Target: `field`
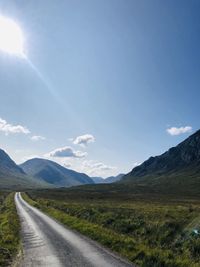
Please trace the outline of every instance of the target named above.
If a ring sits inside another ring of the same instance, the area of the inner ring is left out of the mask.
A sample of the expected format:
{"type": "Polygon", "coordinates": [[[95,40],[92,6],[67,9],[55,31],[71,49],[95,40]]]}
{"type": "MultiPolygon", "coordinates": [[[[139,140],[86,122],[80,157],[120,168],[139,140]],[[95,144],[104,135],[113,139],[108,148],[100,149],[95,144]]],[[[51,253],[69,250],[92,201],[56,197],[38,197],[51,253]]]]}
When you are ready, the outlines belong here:
{"type": "Polygon", "coordinates": [[[30,191],[24,196],[29,202],[63,223],[69,227],[78,231],[86,235],[128,259],[139,266],[152,267],[196,267],[200,266],[200,204],[198,200],[173,197],[161,197],[157,195],[143,195],[139,194],[135,195],[121,191],[120,195],[113,190],[106,194],[103,189],[103,185],[98,191],[89,186],[87,187],[79,187],[75,189],[61,190],[52,190],[30,191]]]}
{"type": "Polygon", "coordinates": [[[20,226],[14,202],[14,193],[0,192],[0,266],[8,266],[12,263],[13,259],[16,255],[19,249],[20,240],[19,233],[20,226]]]}

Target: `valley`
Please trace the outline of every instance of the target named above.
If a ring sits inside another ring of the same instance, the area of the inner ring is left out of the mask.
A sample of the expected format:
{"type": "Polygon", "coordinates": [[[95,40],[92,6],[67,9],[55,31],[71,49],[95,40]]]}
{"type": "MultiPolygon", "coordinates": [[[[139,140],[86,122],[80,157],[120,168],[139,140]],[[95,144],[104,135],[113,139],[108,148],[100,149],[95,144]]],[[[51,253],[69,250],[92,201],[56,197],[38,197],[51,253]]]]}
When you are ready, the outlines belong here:
{"type": "MultiPolygon", "coordinates": [[[[1,150],[0,173],[2,178],[1,209],[1,217],[2,221],[0,230],[2,237],[0,245],[0,266],[7,266],[8,262],[12,262],[19,251],[19,242],[23,240],[23,249],[22,266],[28,266],[39,259],[35,256],[40,254],[40,267],[52,261],[58,266],[68,266],[65,262],[69,261],[69,266],[102,266],[100,261],[93,263],[85,259],[82,247],[73,243],[73,254],[67,254],[58,246],[53,248],[53,239],[61,242],[60,237],[56,230],[59,226],[52,228],[55,223],[54,219],[63,225],[62,231],[77,231],[81,236],[89,238],[107,249],[106,256],[107,262],[104,266],[122,266],[161,267],[200,267],[200,189],[199,185],[200,177],[199,167],[200,157],[200,132],[199,130],[177,146],[158,156],[152,157],[126,175],[121,175],[107,178],[109,182],[102,183],[102,177],[95,180],[83,173],[79,173],[64,167],[52,161],[44,159],[31,159],[18,167],[5,152],[1,150]],[[120,265],[121,259],[117,260],[109,256],[109,250],[115,253],[117,258],[122,257],[127,263],[120,265]],[[22,195],[17,193],[15,200],[18,211],[18,217],[14,201],[14,194],[20,188],[22,195]],[[21,239],[19,233],[20,228],[19,217],[21,221],[21,239]],[[7,180],[6,187],[3,191],[5,181],[7,180]],[[55,231],[54,235],[50,235],[51,231],[55,231]],[[78,260],[74,261],[78,252],[78,260]],[[57,257],[60,252],[63,256],[57,257]],[[41,257],[44,253],[46,258],[41,257]],[[36,226],[44,224],[43,227],[36,226]]],[[[63,245],[68,247],[70,243],[70,235],[66,235],[63,245]]],[[[94,254],[105,253],[97,250],[94,254]]]]}

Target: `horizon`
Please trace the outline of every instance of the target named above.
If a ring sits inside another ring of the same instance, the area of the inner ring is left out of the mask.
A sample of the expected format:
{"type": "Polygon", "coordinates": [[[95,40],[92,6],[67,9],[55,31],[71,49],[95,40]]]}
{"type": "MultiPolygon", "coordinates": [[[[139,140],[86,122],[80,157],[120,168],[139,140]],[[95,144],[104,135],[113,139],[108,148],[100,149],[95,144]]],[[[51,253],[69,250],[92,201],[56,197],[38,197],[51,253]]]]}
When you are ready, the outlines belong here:
{"type": "Polygon", "coordinates": [[[17,164],[35,156],[52,160],[68,168],[94,176],[107,177],[130,172],[133,168],[153,155],[159,155],[182,141],[199,129],[199,123],[197,118],[200,80],[198,71],[200,55],[199,48],[200,41],[198,36],[200,19],[199,17],[200,3],[192,0],[189,6],[187,1],[170,1],[164,2],[154,1],[128,2],[110,0],[101,2],[95,1],[75,2],[61,1],[58,6],[54,1],[33,2],[23,3],[23,9],[18,1],[12,2],[3,0],[0,4],[0,32],[4,32],[7,19],[18,35],[13,46],[6,46],[0,39],[0,65],[1,69],[0,80],[1,84],[0,127],[0,138],[1,148],[5,150],[17,164]]]}
{"type": "MultiPolygon", "coordinates": [[[[128,173],[119,173],[116,175],[106,176],[108,177],[97,176],[87,175],[91,178],[101,178],[106,179],[111,177],[115,177],[119,175],[125,175],[131,172],[135,168],[138,166],[142,165],[143,163],[148,160],[152,157],[156,157],[161,156],[172,148],[174,147],[170,147],[165,151],[158,155],[151,155],[150,158],[145,159],[144,162],[140,162],[142,163],[138,164],[131,169],[128,173]]],[[[32,157],[34,158],[30,158],[23,162],[19,164],[17,164],[20,168],[20,165],[27,162],[27,161],[36,160],[45,160],[50,161],[56,163],[57,163],[61,166],[65,168],[70,170],[74,171],[76,170],[72,169],[64,164],[64,165],[61,164],[55,160],[54,160],[49,157],[32,157]]],[[[200,129],[198,129],[178,144],[177,145],[177,146],[184,142],[189,138],[195,135],[199,132],[200,132],[200,129]]],[[[9,155],[6,151],[2,150],[7,153],[9,157],[9,155]]],[[[1,151],[2,149],[0,147],[0,149],[1,151]]]]}

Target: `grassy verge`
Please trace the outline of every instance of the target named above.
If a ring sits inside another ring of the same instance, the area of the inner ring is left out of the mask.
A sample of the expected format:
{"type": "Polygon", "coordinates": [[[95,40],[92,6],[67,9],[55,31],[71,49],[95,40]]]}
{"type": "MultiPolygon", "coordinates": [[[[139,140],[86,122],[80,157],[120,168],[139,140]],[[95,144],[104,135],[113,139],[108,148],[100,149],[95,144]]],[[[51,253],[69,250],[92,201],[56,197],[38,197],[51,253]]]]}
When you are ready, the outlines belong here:
{"type": "Polygon", "coordinates": [[[24,194],[23,197],[31,204],[39,208],[65,225],[74,229],[98,242],[130,260],[139,266],[146,267],[200,267],[200,235],[195,233],[193,230],[199,231],[199,221],[200,209],[198,203],[179,203],[167,203],[160,200],[156,202],[142,200],[136,201],[121,201],[118,199],[108,200],[101,198],[88,200],[88,195],[78,201],[76,195],[69,197],[64,191],[58,194],[48,192],[29,192],[29,195],[24,194]]]}
{"type": "Polygon", "coordinates": [[[16,255],[19,250],[20,239],[19,232],[20,228],[20,224],[17,213],[14,201],[14,193],[1,193],[0,191],[0,266],[8,266],[12,263],[13,259],[16,255]]]}

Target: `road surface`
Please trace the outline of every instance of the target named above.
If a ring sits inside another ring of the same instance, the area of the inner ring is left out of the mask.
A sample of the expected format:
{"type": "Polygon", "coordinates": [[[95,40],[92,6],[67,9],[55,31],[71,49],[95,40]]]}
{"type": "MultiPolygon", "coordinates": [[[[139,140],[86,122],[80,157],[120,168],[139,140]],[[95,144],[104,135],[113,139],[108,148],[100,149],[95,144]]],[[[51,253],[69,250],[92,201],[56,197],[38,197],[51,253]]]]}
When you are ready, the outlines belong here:
{"type": "Polygon", "coordinates": [[[15,201],[20,218],[22,227],[22,234],[23,250],[24,254],[21,266],[24,267],[39,267],[43,266],[54,267],[68,266],[79,267],[127,267],[134,266],[107,250],[93,241],[65,227],[54,220],[37,209],[33,207],[23,200],[20,193],[16,193],[15,197],[15,201]]]}

